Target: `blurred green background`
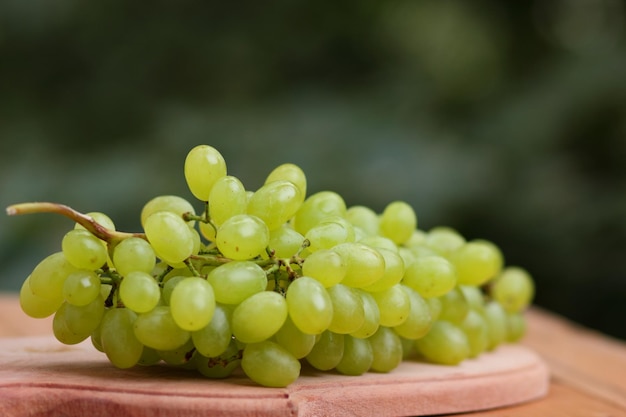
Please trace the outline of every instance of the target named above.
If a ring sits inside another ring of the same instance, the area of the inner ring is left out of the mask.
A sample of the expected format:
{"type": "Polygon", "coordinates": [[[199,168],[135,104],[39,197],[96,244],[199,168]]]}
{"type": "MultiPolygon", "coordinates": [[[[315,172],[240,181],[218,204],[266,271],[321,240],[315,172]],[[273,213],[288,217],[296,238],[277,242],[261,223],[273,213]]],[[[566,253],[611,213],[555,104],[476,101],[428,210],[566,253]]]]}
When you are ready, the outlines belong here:
{"type": "MultiPolygon", "coordinates": [[[[406,200],[417,210],[420,228],[451,225],[468,238],[488,238],[500,245],[509,264],[523,265],[537,281],[537,304],[617,337],[626,337],[626,6],[616,0],[567,0],[518,2],[482,1],[386,1],[167,2],[4,0],[0,4],[0,199],[3,207],[16,202],[43,200],[62,202],[84,212],[101,210],[112,217],[120,230],[138,230],[141,206],[158,194],[177,194],[191,199],[182,174],[183,157],[194,144],[207,143],[223,152],[231,174],[240,177],[248,189],[256,189],[274,166],[287,161],[299,164],[307,172],[310,192],[328,189],[341,193],[349,205],[365,204],[379,211],[391,200],[406,200]]],[[[0,290],[15,292],[38,261],[60,248],[61,237],[73,223],[51,214],[0,219],[0,290]]]]}

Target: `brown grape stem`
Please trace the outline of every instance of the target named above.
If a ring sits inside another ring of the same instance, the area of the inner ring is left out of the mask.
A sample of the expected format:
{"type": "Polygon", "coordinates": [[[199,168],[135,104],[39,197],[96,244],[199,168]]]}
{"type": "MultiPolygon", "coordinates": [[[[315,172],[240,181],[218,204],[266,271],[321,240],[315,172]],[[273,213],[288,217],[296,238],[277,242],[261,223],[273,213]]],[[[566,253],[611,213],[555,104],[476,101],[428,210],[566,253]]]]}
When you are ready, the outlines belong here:
{"type": "Polygon", "coordinates": [[[9,216],[37,213],[54,213],[62,215],[74,221],[82,226],[98,238],[108,243],[116,243],[124,239],[131,237],[137,237],[146,239],[145,233],[133,233],[121,232],[107,229],[101,225],[88,215],[81,213],[68,206],[61,204],[49,202],[31,202],[29,203],[23,203],[12,205],[6,208],[6,212],[9,216]]]}

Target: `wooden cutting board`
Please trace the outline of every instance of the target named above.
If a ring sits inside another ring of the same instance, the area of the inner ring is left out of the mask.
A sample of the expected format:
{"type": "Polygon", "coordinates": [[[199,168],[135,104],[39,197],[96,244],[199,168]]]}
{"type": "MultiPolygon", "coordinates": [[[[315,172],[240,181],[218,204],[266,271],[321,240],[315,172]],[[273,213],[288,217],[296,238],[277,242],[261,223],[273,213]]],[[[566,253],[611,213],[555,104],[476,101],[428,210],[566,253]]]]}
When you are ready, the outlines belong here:
{"type": "Polygon", "coordinates": [[[526,347],[519,345],[503,345],[494,351],[452,367],[405,361],[394,371],[386,374],[370,373],[352,378],[334,373],[322,373],[305,367],[300,378],[289,387],[280,389],[260,387],[242,375],[223,380],[209,380],[194,372],[164,366],[140,367],[124,370],[114,368],[105,357],[87,342],[72,346],[61,345],[53,337],[0,338],[0,417],[49,416],[79,417],[166,416],[382,416],[426,415],[464,412],[505,406],[536,399],[545,395],[548,389],[548,370],[539,357],[526,347]]]}

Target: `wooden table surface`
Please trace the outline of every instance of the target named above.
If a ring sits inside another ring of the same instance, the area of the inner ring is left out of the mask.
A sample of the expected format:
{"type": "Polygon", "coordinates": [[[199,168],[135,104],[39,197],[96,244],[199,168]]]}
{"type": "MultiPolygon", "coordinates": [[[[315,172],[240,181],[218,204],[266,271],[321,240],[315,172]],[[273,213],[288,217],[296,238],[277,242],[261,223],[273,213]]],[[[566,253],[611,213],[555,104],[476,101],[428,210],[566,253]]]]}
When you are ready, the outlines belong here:
{"type": "MultiPolygon", "coordinates": [[[[550,369],[550,387],[547,395],[542,399],[523,404],[493,410],[462,414],[466,416],[480,417],[557,416],[626,416],[626,343],[609,337],[577,325],[542,309],[533,308],[527,312],[528,326],[527,334],[521,343],[536,352],[543,359],[550,369]]],[[[0,294],[0,337],[51,336],[51,319],[38,320],[29,318],[21,312],[16,296],[11,294],[0,294]]]]}

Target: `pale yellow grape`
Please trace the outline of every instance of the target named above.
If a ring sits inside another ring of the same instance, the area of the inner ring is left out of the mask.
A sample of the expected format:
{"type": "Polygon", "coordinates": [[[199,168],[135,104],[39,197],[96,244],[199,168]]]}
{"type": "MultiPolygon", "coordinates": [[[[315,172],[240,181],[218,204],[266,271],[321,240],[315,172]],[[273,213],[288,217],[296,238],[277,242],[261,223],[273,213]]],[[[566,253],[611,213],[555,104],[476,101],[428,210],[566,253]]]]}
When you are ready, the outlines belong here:
{"type": "Polygon", "coordinates": [[[506,317],[507,319],[507,329],[506,342],[516,342],[520,340],[524,335],[526,331],[526,322],[523,314],[518,312],[519,313],[507,313],[506,317]]]}
{"type": "Polygon", "coordinates": [[[144,228],[147,238],[157,256],[169,264],[178,264],[182,262],[190,256],[194,249],[194,238],[190,229],[181,217],[171,212],[165,211],[160,211],[150,215],[145,221],[144,228]]]}
{"type": "Polygon", "coordinates": [[[32,292],[35,296],[51,301],[53,303],[62,302],[64,298],[63,293],[63,288],[66,278],[72,273],[79,270],[68,262],[63,252],[57,252],[43,259],[34,269],[31,274],[29,280],[29,285],[32,292]]]}
{"type": "Polygon", "coordinates": [[[409,297],[410,305],[410,310],[407,319],[402,323],[393,327],[398,335],[406,339],[413,340],[421,338],[429,331],[433,321],[430,308],[428,302],[414,290],[402,284],[401,287],[409,297]]]}
{"type": "Polygon", "coordinates": [[[172,291],[170,298],[170,308],[171,314],[176,324],[184,330],[191,331],[199,330],[209,324],[214,313],[215,307],[215,300],[213,288],[204,278],[196,277],[189,277],[179,282],[172,291]]]}
{"type": "Polygon", "coordinates": [[[137,313],[144,313],[150,311],[158,304],[161,296],[161,292],[157,281],[148,273],[140,271],[135,271],[129,273],[123,278],[119,288],[119,295],[125,306],[137,313]]]}
{"type": "Polygon", "coordinates": [[[381,326],[375,334],[368,339],[372,348],[373,358],[371,365],[371,370],[384,373],[389,372],[396,368],[401,362],[403,358],[403,352],[402,343],[399,336],[390,328],[381,326]]]}
{"type": "MultiPolygon", "coordinates": [[[[184,198],[176,195],[161,195],[153,198],[144,205],[140,214],[140,220],[143,227],[148,217],[153,214],[160,211],[166,211],[171,212],[181,217],[187,213],[195,216],[195,210],[192,204],[184,198]]],[[[194,226],[195,220],[191,220],[187,223],[194,226]]]]}
{"type": "Polygon", "coordinates": [[[442,296],[455,287],[457,280],[456,271],[454,267],[448,260],[441,256],[427,256],[416,258],[405,270],[405,274],[402,282],[417,291],[422,297],[429,298],[442,296]]]}
{"type": "Polygon", "coordinates": [[[168,306],[158,306],[149,312],[138,315],[133,324],[134,333],[138,340],[144,345],[157,350],[173,350],[186,343],[190,337],[190,332],[182,329],[177,325],[172,316],[168,306]]]}
{"type": "Polygon", "coordinates": [[[518,267],[507,267],[502,272],[494,281],[491,286],[490,292],[492,297],[509,313],[516,313],[522,311],[529,305],[533,298],[534,294],[534,283],[530,275],[525,269],[518,267]]]}
{"type": "Polygon", "coordinates": [[[452,228],[443,226],[439,226],[429,230],[426,236],[426,246],[427,246],[443,256],[447,256],[465,244],[465,239],[459,232],[452,228]]]}
{"type": "Polygon", "coordinates": [[[113,365],[119,368],[129,368],[135,366],[139,361],[142,355],[144,348],[142,344],[135,336],[133,328],[137,315],[129,309],[123,308],[112,308],[107,311],[103,317],[100,329],[100,337],[103,350],[107,357],[113,365]]]}
{"type": "Polygon", "coordinates": [[[426,245],[426,241],[427,235],[424,231],[419,229],[415,229],[412,233],[410,238],[406,241],[404,242],[404,246],[409,247],[426,245]]]}
{"type": "Polygon", "coordinates": [[[507,336],[507,313],[499,303],[493,300],[486,303],[482,313],[487,325],[489,336],[489,341],[487,349],[489,350],[493,349],[505,341],[507,336]]]}
{"type": "Polygon", "coordinates": [[[460,328],[449,322],[441,320],[437,320],[433,325],[429,332],[423,337],[415,341],[417,349],[428,361],[435,363],[449,365],[456,365],[469,357],[470,353],[470,348],[467,336],[460,328]]]}
{"type": "Polygon", "coordinates": [[[255,258],[264,252],[269,242],[269,231],[266,225],[262,220],[255,216],[242,214],[231,217],[223,224],[219,227],[216,237],[216,244],[221,253],[226,257],[235,260],[247,260],[255,258]]]}
{"type": "Polygon", "coordinates": [[[309,242],[308,251],[313,252],[322,249],[330,249],[342,243],[351,242],[355,242],[355,236],[354,227],[346,220],[338,216],[333,216],[321,221],[316,225],[307,231],[305,237],[309,242]]]}
{"type": "Polygon", "coordinates": [[[489,344],[489,334],[487,324],[483,315],[474,310],[470,310],[464,319],[459,325],[459,326],[465,333],[467,337],[470,350],[469,357],[475,357],[486,351],[489,344]]]}
{"type": "Polygon", "coordinates": [[[274,230],[270,231],[270,237],[268,245],[270,249],[274,251],[277,258],[289,258],[299,251],[304,241],[304,237],[290,226],[286,224],[274,230]]]}
{"type": "Polygon", "coordinates": [[[397,326],[406,321],[409,316],[411,307],[410,303],[410,299],[406,292],[402,289],[400,284],[396,284],[387,290],[371,293],[379,308],[380,312],[380,324],[384,326],[391,327],[397,326]]]}
{"type": "Polygon", "coordinates": [[[281,346],[271,341],[263,341],[258,343],[252,343],[247,345],[244,350],[241,362],[241,366],[245,374],[251,379],[261,385],[269,387],[285,387],[294,382],[300,374],[301,363],[294,356],[281,346]]]}
{"type": "Polygon", "coordinates": [[[373,335],[378,329],[380,325],[380,316],[381,314],[378,306],[373,296],[369,293],[363,290],[357,289],[356,291],[363,301],[364,313],[364,323],[355,331],[350,333],[351,336],[358,338],[367,338],[373,335]]]}
{"type": "Polygon", "coordinates": [[[32,318],[43,318],[48,317],[56,312],[63,302],[63,298],[55,299],[47,299],[34,294],[30,286],[30,275],[22,284],[19,295],[19,300],[22,311],[32,318]]]}
{"type": "Polygon", "coordinates": [[[216,301],[220,303],[236,305],[252,295],[265,290],[267,286],[267,277],[265,271],[258,265],[250,261],[231,261],[214,269],[208,274],[207,279],[213,289],[216,301]]]}
{"type": "Polygon", "coordinates": [[[257,343],[266,340],[275,334],[283,325],[288,315],[288,308],[287,303],[284,297],[277,293],[272,291],[265,291],[251,296],[238,305],[233,312],[232,321],[232,327],[233,335],[240,341],[244,343],[257,343]]]}
{"type": "Polygon", "coordinates": [[[326,371],[335,368],[343,356],[344,348],[344,342],[345,338],[344,334],[338,334],[330,331],[326,331],[321,334],[310,352],[306,357],[307,362],[315,368],[319,370],[326,371]]]}
{"type": "MultiPolygon", "coordinates": [[[[90,212],[85,214],[92,218],[96,222],[102,226],[106,229],[113,231],[116,229],[114,223],[110,217],[104,213],[100,212],[90,212]]],[[[74,227],[75,229],[79,229],[86,230],[80,223],[76,223],[74,227]]]]}
{"type": "Polygon", "coordinates": [[[346,275],[341,283],[348,286],[359,288],[366,287],[373,284],[384,276],[385,272],[385,264],[384,257],[376,250],[368,246],[358,243],[343,243],[333,248],[333,250],[340,254],[346,263],[347,267],[346,275]]]}
{"type": "Polygon", "coordinates": [[[352,206],[347,209],[345,216],[350,223],[364,231],[365,235],[370,236],[376,236],[379,232],[379,217],[377,213],[370,208],[365,206],[358,205],[356,206],[352,206]]]}
{"type": "Polygon", "coordinates": [[[333,310],[333,317],[328,329],[334,333],[347,334],[357,331],[363,324],[365,320],[365,314],[363,301],[356,289],[340,284],[331,287],[327,288],[328,293],[331,299],[333,310]]]}
{"type": "Polygon", "coordinates": [[[323,220],[330,217],[335,216],[345,217],[346,211],[346,204],[342,197],[337,193],[330,191],[321,191],[308,197],[301,206],[293,220],[294,228],[300,233],[305,235],[308,230],[323,220]]]}
{"type": "Polygon", "coordinates": [[[359,243],[364,244],[373,248],[378,249],[385,249],[394,252],[399,253],[399,247],[390,239],[386,237],[378,235],[379,236],[366,236],[363,238],[358,240],[359,243]]]}
{"type": "Polygon", "coordinates": [[[216,237],[216,232],[217,226],[212,223],[209,223],[199,222],[199,226],[200,232],[204,238],[211,242],[214,242],[216,237]]]}
{"type": "Polygon", "coordinates": [[[202,201],[208,201],[211,189],[218,179],[225,176],[227,172],[226,164],[222,155],[214,148],[208,145],[197,145],[187,154],[184,165],[184,175],[190,190],[195,197],[202,201]]]}
{"type": "Polygon", "coordinates": [[[463,292],[459,287],[456,287],[451,290],[439,298],[442,304],[439,319],[449,321],[457,324],[464,320],[465,317],[470,310],[470,305],[463,292]]]}
{"type": "Polygon", "coordinates": [[[265,184],[276,181],[286,180],[291,182],[296,185],[299,190],[302,201],[305,199],[307,190],[307,184],[306,175],[300,167],[291,163],[285,163],[277,167],[270,173],[266,179],[265,184]]]}
{"type": "Polygon", "coordinates": [[[113,252],[113,262],[118,273],[124,276],[133,271],[139,271],[147,273],[151,273],[156,264],[156,255],[150,244],[146,240],[136,237],[130,237],[120,242],[115,248],[113,252]]]}
{"type": "Polygon", "coordinates": [[[364,287],[364,289],[371,292],[384,291],[399,283],[402,279],[405,271],[404,262],[398,253],[387,249],[378,248],[378,252],[383,256],[385,265],[385,271],[383,276],[371,285],[364,287]]]}
{"type": "Polygon", "coordinates": [[[214,313],[208,325],[196,331],[192,332],[191,336],[194,344],[199,353],[207,357],[215,357],[222,354],[228,347],[230,343],[232,334],[230,323],[232,312],[230,308],[224,305],[216,304],[214,313]]]}
{"type": "Polygon", "coordinates": [[[100,240],[86,230],[80,229],[73,229],[65,234],[62,240],[62,250],[67,260],[75,267],[79,269],[95,270],[100,268],[106,264],[108,257],[107,250],[100,240]]]}
{"type": "Polygon", "coordinates": [[[280,180],[267,183],[257,190],[251,197],[248,202],[247,213],[257,217],[264,221],[270,231],[278,228],[293,217],[301,206],[303,201],[300,191],[296,185],[289,181],[280,180]]]}
{"type": "Polygon", "coordinates": [[[386,206],[380,217],[380,231],[382,235],[388,237],[397,244],[402,244],[408,240],[412,235],[417,226],[417,217],[412,207],[404,201],[394,201],[386,206]]]}
{"type": "Polygon", "coordinates": [[[302,267],[302,271],[303,275],[312,277],[321,283],[326,288],[330,287],[342,281],[346,274],[347,270],[347,265],[342,256],[332,250],[318,250],[307,257],[302,267]]]}
{"type": "Polygon", "coordinates": [[[336,370],[342,374],[356,376],[363,374],[369,370],[373,361],[373,353],[371,345],[368,339],[361,339],[346,335],[344,339],[344,351],[341,361],[336,365],[336,370]]]}
{"type": "Polygon", "coordinates": [[[494,250],[493,246],[477,241],[472,242],[468,242],[452,253],[450,257],[455,267],[457,274],[458,283],[466,285],[481,285],[493,278],[498,274],[501,260],[498,252],[494,250]]]}
{"type": "Polygon", "coordinates": [[[214,224],[220,225],[233,216],[246,213],[248,201],[246,195],[245,187],[237,177],[227,175],[218,179],[213,186],[208,198],[210,217],[214,224]]]}
{"type": "Polygon", "coordinates": [[[88,304],[96,298],[100,293],[100,287],[101,285],[99,276],[95,272],[86,270],[79,270],[69,275],[64,282],[63,291],[64,298],[69,303],[78,306],[83,306],[88,304]]]}
{"type": "Polygon", "coordinates": [[[294,324],[290,317],[287,317],[286,321],[276,334],[274,336],[274,341],[291,353],[295,358],[299,359],[303,358],[310,353],[315,343],[316,335],[304,333],[294,324]]]}
{"type": "Polygon", "coordinates": [[[53,318],[52,325],[53,334],[58,341],[64,344],[71,345],[78,344],[89,337],[91,333],[76,333],[69,329],[67,325],[65,314],[68,304],[64,302],[56,312],[53,318]]]}
{"type": "Polygon", "coordinates": [[[333,317],[333,305],[329,294],[322,284],[310,277],[303,276],[297,279],[290,284],[287,290],[286,298],[289,314],[296,327],[306,334],[319,334],[328,329],[333,317]]]}

